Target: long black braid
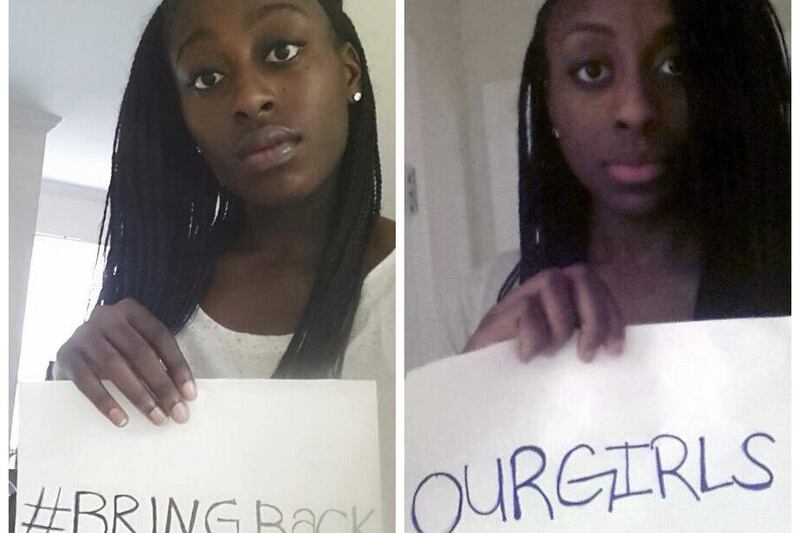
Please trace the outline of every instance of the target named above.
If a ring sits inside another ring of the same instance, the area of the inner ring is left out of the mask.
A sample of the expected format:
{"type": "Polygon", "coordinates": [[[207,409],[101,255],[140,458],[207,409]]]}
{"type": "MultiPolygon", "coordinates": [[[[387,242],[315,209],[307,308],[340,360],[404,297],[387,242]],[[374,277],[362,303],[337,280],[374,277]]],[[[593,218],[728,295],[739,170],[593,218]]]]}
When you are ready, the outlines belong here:
{"type": "MultiPolygon", "coordinates": [[[[769,0],[671,0],[686,72],[685,79],[690,114],[689,141],[674,195],[689,228],[697,234],[706,256],[704,284],[721,294],[741,283],[763,284],[777,275],[785,279],[779,285],[788,287],[790,252],[790,77],[787,51],[779,23],[769,0]]],[[[552,131],[547,109],[545,85],[548,68],[545,51],[546,25],[558,0],[547,0],[539,13],[524,62],[518,105],[519,209],[521,262],[508,277],[500,293],[500,300],[518,283],[544,269],[587,260],[590,196],[569,169],[552,131]]],[[[750,311],[766,314],[789,312],[789,293],[778,302],[761,302],[767,305],[750,311]]],[[[754,286],[755,294],[767,294],[769,287],[754,286]]]]}
{"type": "MultiPolygon", "coordinates": [[[[211,278],[216,257],[236,236],[242,220],[242,202],[222,188],[196,149],[182,117],[178,93],[169,64],[166,42],[169,21],[179,0],[164,0],[148,22],[138,46],[120,110],[113,150],[111,180],[106,200],[100,239],[106,259],[98,305],[113,304],[128,296],[138,301],[174,333],[180,330],[193,314],[211,278]]],[[[362,100],[349,108],[349,134],[336,185],[335,206],[311,295],[288,348],[275,373],[275,377],[340,377],[345,349],[359,299],[364,275],[364,259],[370,235],[379,215],[381,196],[381,172],[378,152],[375,101],[363,48],[350,18],[344,13],[341,0],[320,0],[339,43],[349,42],[355,49],[361,65],[362,100]]]]}

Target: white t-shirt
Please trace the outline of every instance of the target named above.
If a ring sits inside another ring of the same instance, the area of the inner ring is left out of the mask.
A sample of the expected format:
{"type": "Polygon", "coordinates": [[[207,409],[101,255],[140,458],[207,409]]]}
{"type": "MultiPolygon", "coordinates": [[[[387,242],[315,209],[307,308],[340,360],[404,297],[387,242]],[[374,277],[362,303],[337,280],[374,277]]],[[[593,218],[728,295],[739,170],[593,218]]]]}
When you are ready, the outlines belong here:
{"type": "MultiPolygon", "coordinates": [[[[395,256],[393,251],[389,256],[373,269],[364,280],[360,302],[355,314],[350,337],[343,359],[342,379],[371,380],[377,383],[382,486],[384,505],[384,522],[389,532],[393,529],[395,434],[394,400],[395,396],[395,256]]],[[[233,331],[217,323],[198,306],[194,314],[175,338],[189,365],[195,378],[268,378],[272,376],[293,335],[257,335],[233,331]]]]}

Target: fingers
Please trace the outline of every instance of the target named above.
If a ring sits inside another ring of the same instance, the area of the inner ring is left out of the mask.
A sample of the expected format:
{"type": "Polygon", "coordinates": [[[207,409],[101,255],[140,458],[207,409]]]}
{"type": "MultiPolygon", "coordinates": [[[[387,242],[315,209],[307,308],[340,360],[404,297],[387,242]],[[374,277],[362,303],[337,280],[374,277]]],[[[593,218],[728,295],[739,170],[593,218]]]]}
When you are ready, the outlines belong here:
{"type": "Polygon", "coordinates": [[[196,399],[197,393],[192,373],[171,332],[146,309],[134,300],[130,299],[120,302],[128,307],[128,321],[133,327],[159,354],[173,383],[184,399],[190,401],[196,399]]]}
{"type": "Polygon", "coordinates": [[[585,265],[578,264],[562,269],[553,268],[538,273],[522,284],[489,311],[465,347],[466,352],[515,337],[519,337],[519,355],[524,362],[539,353],[552,353],[565,344],[579,327],[577,344],[579,356],[584,361],[590,362],[601,346],[614,353],[621,352],[624,339],[624,321],[620,310],[606,284],[585,265]]]}
{"type": "Polygon", "coordinates": [[[553,353],[571,337],[575,329],[577,316],[572,300],[570,281],[559,269],[553,268],[539,273],[518,287],[489,311],[466,346],[466,350],[475,349],[515,337],[519,337],[519,354],[522,361],[527,361],[539,353],[553,353]]]}
{"type": "Polygon", "coordinates": [[[606,349],[613,354],[621,354],[624,346],[624,332],[625,322],[621,310],[616,302],[607,286],[602,284],[603,289],[609,294],[606,300],[608,315],[609,332],[606,341],[604,345],[606,349]]]}
{"type": "Polygon", "coordinates": [[[572,293],[569,280],[560,269],[549,269],[539,273],[521,286],[516,298],[525,298],[529,303],[526,314],[521,320],[519,329],[521,356],[526,361],[538,353],[553,354],[571,338],[575,329],[577,316],[572,299],[572,293]]]}
{"type": "Polygon", "coordinates": [[[167,416],[153,395],[134,372],[126,361],[108,341],[100,341],[106,346],[99,346],[92,352],[91,359],[102,359],[96,362],[95,374],[105,373],[104,377],[110,380],[130,401],[142,413],[154,424],[158,426],[164,425],[167,420],[167,416]]]}
{"type": "Polygon", "coordinates": [[[113,398],[105,388],[95,373],[88,366],[83,360],[76,358],[73,362],[73,367],[65,367],[66,374],[71,378],[78,388],[95,406],[99,411],[118,427],[124,427],[128,422],[128,418],[125,412],[113,398]]]}
{"type": "Polygon", "coordinates": [[[132,404],[156,425],[162,425],[167,421],[167,417],[159,406],[156,400],[113,345],[101,338],[95,338],[64,348],[72,352],[63,358],[67,361],[65,365],[70,371],[70,376],[79,388],[96,405],[98,409],[116,424],[120,426],[121,414],[127,424],[127,415],[108,392],[99,380],[108,378],[130,400],[132,404]]]}
{"type": "Polygon", "coordinates": [[[584,265],[574,265],[564,269],[564,274],[571,279],[573,298],[580,328],[577,344],[579,357],[586,362],[592,361],[597,351],[601,346],[621,348],[623,325],[621,314],[607,286],[584,265]]]}
{"type": "Polygon", "coordinates": [[[525,304],[525,308],[520,317],[518,329],[519,345],[519,354],[522,361],[526,362],[549,347],[552,341],[551,329],[548,323],[548,319],[538,298],[534,296],[524,300],[525,304]]]}
{"type": "Polygon", "coordinates": [[[189,417],[189,412],[178,390],[155,352],[147,341],[130,324],[124,323],[108,333],[109,341],[119,352],[127,355],[124,360],[122,356],[114,362],[125,366],[124,370],[115,366],[115,374],[109,377],[133,403],[158,425],[166,421],[164,413],[168,413],[177,423],[185,423],[189,417]],[[149,400],[141,406],[137,404],[137,399],[145,401],[137,387],[128,381],[133,377],[138,384],[137,374],[152,393],[147,393],[149,400]],[[135,396],[129,395],[122,387],[123,383],[118,383],[118,379],[125,379],[125,385],[135,396]],[[157,403],[163,410],[153,411],[157,403]]]}
{"type": "Polygon", "coordinates": [[[109,394],[100,380],[109,379],[143,413],[156,425],[163,425],[170,416],[178,423],[188,422],[189,414],[185,401],[196,397],[196,389],[190,369],[169,330],[143,307],[130,298],[115,304],[96,308],[87,322],[80,326],[58,353],[57,364],[60,373],[73,380],[102,413],[118,425],[124,425],[128,419],[125,413],[109,394]]]}
{"type": "Polygon", "coordinates": [[[578,320],[573,301],[570,280],[559,269],[552,269],[549,273],[547,281],[539,292],[539,298],[546,317],[551,335],[550,342],[546,349],[546,353],[553,353],[572,337],[578,320]]]}
{"type": "Polygon", "coordinates": [[[575,327],[575,315],[571,301],[571,295],[567,278],[557,268],[540,274],[508,300],[501,301],[489,311],[468,343],[465,350],[473,350],[495,343],[514,338],[519,338],[519,354],[522,361],[527,361],[539,353],[553,353],[571,337],[575,327]]]}
{"type": "Polygon", "coordinates": [[[512,305],[496,305],[486,314],[475,332],[468,341],[463,352],[473,351],[493,344],[512,339],[518,336],[520,318],[526,310],[527,304],[526,300],[518,300],[512,305]]]}

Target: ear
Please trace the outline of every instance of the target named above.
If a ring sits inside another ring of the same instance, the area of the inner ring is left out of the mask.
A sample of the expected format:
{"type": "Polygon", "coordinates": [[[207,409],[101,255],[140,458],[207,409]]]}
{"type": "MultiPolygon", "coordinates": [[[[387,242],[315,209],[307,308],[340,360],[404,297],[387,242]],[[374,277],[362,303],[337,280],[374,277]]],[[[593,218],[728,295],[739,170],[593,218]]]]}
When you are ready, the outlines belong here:
{"type": "Polygon", "coordinates": [[[362,85],[361,81],[362,71],[361,62],[355,49],[351,43],[347,42],[340,46],[339,55],[344,68],[345,80],[347,84],[347,90],[350,97],[357,92],[362,92],[362,85]]]}

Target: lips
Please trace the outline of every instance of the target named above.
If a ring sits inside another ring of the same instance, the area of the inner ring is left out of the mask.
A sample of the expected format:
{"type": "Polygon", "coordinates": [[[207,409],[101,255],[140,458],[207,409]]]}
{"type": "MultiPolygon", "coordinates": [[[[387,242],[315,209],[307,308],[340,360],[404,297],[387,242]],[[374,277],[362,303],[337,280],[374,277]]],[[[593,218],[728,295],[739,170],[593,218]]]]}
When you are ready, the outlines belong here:
{"type": "Polygon", "coordinates": [[[608,172],[612,179],[623,184],[642,184],[652,182],[665,172],[665,165],[661,162],[636,162],[634,163],[608,163],[607,168],[608,172]]]}
{"type": "Polygon", "coordinates": [[[237,160],[248,170],[257,172],[269,170],[287,162],[296,154],[301,138],[300,134],[286,127],[274,125],[268,125],[248,133],[240,141],[235,153],[237,160]]]}

